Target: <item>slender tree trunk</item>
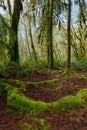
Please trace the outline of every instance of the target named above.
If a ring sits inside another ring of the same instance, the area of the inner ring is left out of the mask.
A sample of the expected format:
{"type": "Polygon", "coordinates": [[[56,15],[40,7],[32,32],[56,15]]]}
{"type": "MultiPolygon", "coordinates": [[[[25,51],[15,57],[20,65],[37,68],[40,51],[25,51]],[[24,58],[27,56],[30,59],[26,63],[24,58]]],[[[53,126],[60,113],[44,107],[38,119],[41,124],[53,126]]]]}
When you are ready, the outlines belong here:
{"type": "Polygon", "coordinates": [[[25,32],[27,45],[30,58],[31,59],[32,59],[31,56],[30,47],[29,43],[30,45],[29,41],[28,32],[27,33],[27,28],[25,26],[25,32]]]}
{"type": "Polygon", "coordinates": [[[49,64],[49,45],[47,45],[47,56],[48,66],[49,64]]]}
{"type": "Polygon", "coordinates": [[[29,15],[28,14],[29,25],[28,23],[29,27],[29,33],[31,44],[32,49],[34,54],[34,56],[36,63],[38,62],[37,59],[37,57],[35,49],[33,42],[33,39],[31,29],[31,19],[29,15]]]}
{"type": "Polygon", "coordinates": [[[46,11],[47,23],[49,23],[45,26],[47,26],[47,31],[46,29],[47,33],[46,31],[47,35],[47,57],[49,68],[52,69],[54,65],[53,56],[53,42],[52,38],[53,36],[53,21],[52,23],[53,18],[52,20],[53,14],[53,2],[54,4],[53,0],[47,0],[46,3],[46,11]]]}
{"type": "Polygon", "coordinates": [[[68,0],[68,11],[67,24],[67,44],[68,42],[67,51],[67,59],[66,70],[70,70],[70,66],[71,58],[71,0],[68,0]]]}
{"type": "Polygon", "coordinates": [[[35,49],[33,42],[32,34],[31,29],[31,23],[29,23],[29,33],[31,44],[31,45],[34,55],[36,63],[38,62],[37,59],[37,57],[35,49]]]}
{"type": "Polygon", "coordinates": [[[53,4],[54,4],[53,0],[50,0],[50,18],[49,22],[50,20],[49,27],[49,41],[50,39],[49,44],[49,68],[53,68],[54,64],[53,57],[53,21],[52,23],[53,17],[53,4]]]}

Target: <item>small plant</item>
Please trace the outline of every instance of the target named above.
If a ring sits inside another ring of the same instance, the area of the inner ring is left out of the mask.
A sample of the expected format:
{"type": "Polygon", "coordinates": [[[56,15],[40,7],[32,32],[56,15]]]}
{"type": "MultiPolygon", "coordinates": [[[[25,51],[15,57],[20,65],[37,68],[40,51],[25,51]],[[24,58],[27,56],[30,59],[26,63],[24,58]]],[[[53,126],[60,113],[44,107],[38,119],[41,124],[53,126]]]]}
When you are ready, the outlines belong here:
{"type": "Polygon", "coordinates": [[[23,69],[19,69],[16,74],[16,77],[19,78],[23,76],[24,75],[26,75],[28,77],[32,77],[34,74],[34,70],[31,69],[33,68],[28,68],[30,67],[23,69]]]}
{"type": "Polygon", "coordinates": [[[18,64],[14,62],[10,62],[12,63],[9,63],[6,69],[7,72],[12,75],[16,75],[16,74],[19,69],[20,68],[18,64]]]}
{"type": "Polygon", "coordinates": [[[71,62],[71,67],[75,69],[84,70],[84,71],[87,70],[87,60],[78,60],[80,61],[76,60],[71,62]]]}

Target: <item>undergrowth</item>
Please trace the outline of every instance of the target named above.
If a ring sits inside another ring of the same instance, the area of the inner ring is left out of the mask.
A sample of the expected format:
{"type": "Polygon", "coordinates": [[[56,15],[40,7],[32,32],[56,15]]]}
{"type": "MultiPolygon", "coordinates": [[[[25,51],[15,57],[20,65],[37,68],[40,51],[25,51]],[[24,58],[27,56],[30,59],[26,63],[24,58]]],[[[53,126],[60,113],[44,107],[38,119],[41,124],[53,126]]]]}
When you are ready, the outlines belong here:
{"type": "Polygon", "coordinates": [[[75,60],[71,62],[71,67],[72,69],[76,69],[86,71],[87,69],[87,60],[75,60]]]}

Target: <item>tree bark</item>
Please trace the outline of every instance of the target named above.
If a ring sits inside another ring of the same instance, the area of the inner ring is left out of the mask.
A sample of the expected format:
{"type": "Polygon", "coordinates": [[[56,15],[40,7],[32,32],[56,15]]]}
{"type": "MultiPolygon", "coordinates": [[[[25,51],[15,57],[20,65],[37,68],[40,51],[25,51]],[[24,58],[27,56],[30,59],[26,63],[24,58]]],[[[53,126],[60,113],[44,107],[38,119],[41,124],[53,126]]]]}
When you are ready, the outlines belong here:
{"type": "Polygon", "coordinates": [[[69,70],[70,70],[70,66],[71,58],[71,0],[68,0],[68,11],[67,24],[67,44],[68,42],[67,51],[67,60],[66,69],[69,70]]]}
{"type": "Polygon", "coordinates": [[[53,68],[54,64],[53,57],[53,21],[52,23],[53,19],[53,4],[54,4],[53,0],[50,0],[50,17],[49,30],[49,41],[50,39],[49,46],[49,68],[53,68]]]}
{"type": "MultiPolygon", "coordinates": [[[[14,0],[14,8],[12,16],[12,21],[11,25],[12,31],[13,31],[15,36],[15,41],[14,39],[12,44],[11,42],[11,51],[10,49],[11,53],[10,51],[11,59],[10,61],[13,62],[11,61],[19,62],[19,57],[18,44],[18,26],[20,18],[20,13],[22,9],[22,5],[21,0],[14,0]]],[[[12,40],[11,39],[11,41],[12,41],[12,40]]]]}
{"type": "Polygon", "coordinates": [[[11,16],[12,15],[11,8],[10,0],[7,0],[8,7],[9,15],[11,16]]]}

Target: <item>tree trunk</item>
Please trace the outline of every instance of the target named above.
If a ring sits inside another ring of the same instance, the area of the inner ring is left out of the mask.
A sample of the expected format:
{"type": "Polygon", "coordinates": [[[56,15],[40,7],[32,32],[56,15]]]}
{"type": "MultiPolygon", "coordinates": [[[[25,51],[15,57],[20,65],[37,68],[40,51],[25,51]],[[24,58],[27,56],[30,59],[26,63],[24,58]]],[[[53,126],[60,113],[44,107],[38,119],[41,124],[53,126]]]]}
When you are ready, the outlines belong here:
{"type": "MultiPolygon", "coordinates": [[[[13,42],[11,44],[11,51],[10,49],[11,60],[9,61],[13,62],[11,61],[19,62],[19,57],[18,44],[18,27],[20,16],[20,12],[22,9],[22,5],[21,0],[14,0],[14,8],[12,16],[12,22],[11,26],[12,30],[13,31],[15,36],[15,41],[13,38],[13,42]]],[[[11,41],[12,41],[12,40],[11,39],[11,41]]]]}
{"type": "Polygon", "coordinates": [[[68,11],[67,24],[67,44],[68,42],[67,51],[67,59],[66,70],[70,70],[70,66],[71,58],[71,0],[68,0],[68,11]]]}
{"type": "Polygon", "coordinates": [[[49,27],[49,41],[50,39],[49,44],[49,68],[53,68],[54,64],[53,57],[53,21],[52,23],[53,17],[53,4],[54,4],[53,0],[50,0],[50,18],[49,22],[50,20],[49,27]]]}
{"type": "Polygon", "coordinates": [[[34,56],[36,63],[38,63],[37,58],[36,52],[35,49],[33,42],[33,39],[31,29],[31,21],[29,21],[29,33],[31,44],[32,49],[34,54],[34,56]]]}
{"type": "Polygon", "coordinates": [[[46,29],[47,33],[46,31],[47,35],[47,56],[48,64],[50,69],[53,68],[54,64],[53,57],[53,43],[52,39],[53,33],[53,21],[52,23],[53,18],[52,20],[53,14],[53,0],[47,0],[46,3],[46,11],[47,23],[46,27],[47,26],[46,28],[47,30],[46,29]]]}
{"type": "Polygon", "coordinates": [[[29,42],[28,31],[27,27],[25,25],[25,30],[26,40],[28,51],[30,59],[32,59],[31,56],[30,47],[29,43],[30,44],[29,42]]]}

